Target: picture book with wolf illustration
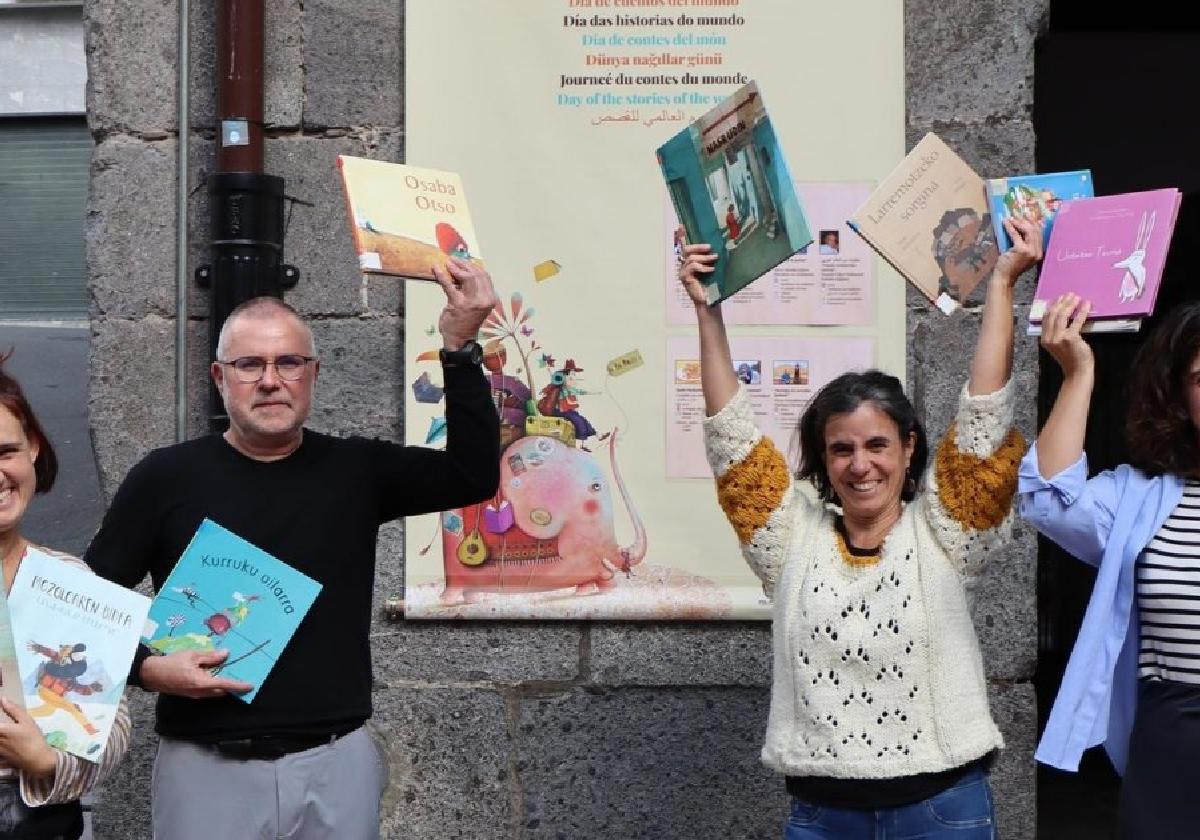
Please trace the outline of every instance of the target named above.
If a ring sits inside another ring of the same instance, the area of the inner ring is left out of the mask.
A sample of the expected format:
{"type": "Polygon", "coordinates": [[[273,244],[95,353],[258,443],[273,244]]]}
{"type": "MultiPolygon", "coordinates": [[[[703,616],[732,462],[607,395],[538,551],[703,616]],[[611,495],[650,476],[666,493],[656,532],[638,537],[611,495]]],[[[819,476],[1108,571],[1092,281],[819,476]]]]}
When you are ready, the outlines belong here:
{"type": "Polygon", "coordinates": [[[152,603],[143,642],[157,653],[166,654],[181,650],[229,650],[228,656],[214,672],[255,686],[250,692],[234,696],[251,703],[320,591],[322,585],[216,523],[205,518],[152,603]]]}
{"type": "Polygon", "coordinates": [[[433,266],[445,264],[450,256],[480,262],[480,248],[468,207],[461,178],[455,173],[339,154],[337,161],[347,203],[355,249],[362,272],[434,281],[433,266]]]}
{"type": "Polygon", "coordinates": [[[1052,237],[1048,244],[1030,312],[1030,334],[1040,334],[1040,322],[1048,305],[1062,294],[1073,291],[1091,303],[1091,311],[1084,332],[1137,331],[1143,318],[1153,311],[1181,199],[1181,191],[1170,188],[1066,201],[1058,211],[1052,237]]]}
{"type": "Polygon", "coordinates": [[[33,547],[27,551],[14,580],[8,603],[25,706],[52,746],[93,761],[98,760],[107,742],[138,642],[145,625],[150,600],[145,596],[108,581],[33,547]]]}
{"type": "Polygon", "coordinates": [[[993,269],[999,255],[982,178],[933,132],[926,134],[847,222],[893,267],[947,315],[954,311],[993,269]]]}
{"type": "Polygon", "coordinates": [[[779,142],[756,83],[749,82],[658,148],[657,158],[672,202],[689,243],[708,243],[719,257],[713,273],[703,280],[709,305],[725,300],[814,241],[779,142]]]}

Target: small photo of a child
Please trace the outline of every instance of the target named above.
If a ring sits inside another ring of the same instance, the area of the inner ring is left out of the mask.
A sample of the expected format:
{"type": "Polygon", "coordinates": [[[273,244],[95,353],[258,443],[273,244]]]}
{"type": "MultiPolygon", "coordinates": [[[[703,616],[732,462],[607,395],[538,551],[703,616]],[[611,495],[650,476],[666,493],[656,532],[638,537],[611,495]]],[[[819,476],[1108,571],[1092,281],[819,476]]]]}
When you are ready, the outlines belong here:
{"type": "Polygon", "coordinates": [[[819,234],[819,253],[822,255],[837,255],[840,250],[840,235],[838,230],[821,230],[819,234]]]}
{"type": "Polygon", "coordinates": [[[809,364],[808,360],[774,360],[772,380],[774,385],[791,386],[806,386],[810,383],[809,364]]]}

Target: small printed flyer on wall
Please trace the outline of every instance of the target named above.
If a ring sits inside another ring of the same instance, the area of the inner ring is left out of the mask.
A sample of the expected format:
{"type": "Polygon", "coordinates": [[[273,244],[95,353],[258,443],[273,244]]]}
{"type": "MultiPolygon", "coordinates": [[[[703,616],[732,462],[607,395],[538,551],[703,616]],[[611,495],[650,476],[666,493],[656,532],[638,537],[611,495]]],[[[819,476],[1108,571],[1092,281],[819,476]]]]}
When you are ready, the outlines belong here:
{"type": "MultiPolygon", "coordinates": [[[[722,303],[723,320],[730,325],[757,325],[872,326],[875,315],[875,255],[861,238],[853,234],[845,221],[872,191],[872,184],[865,182],[797,182],[796,190],[815,241],[722,303]]],[[[682,259],[682,230],[670,199],[664,197],[665,286],[667,319],[669,325],[692,325],[695,321],[692,305],[677,278],[682,259]]],[[[753,220],[757,211],[751,190],[738,190],[736,185],[726,190],[735,196],[746,195],[743,215],[753,220]]]]}
{"type": "MultiPolygon", "coordinates": [[[[809,401],[822,386],[846,371],[868,368],[873,365],[874,342],[868,338],[799,338],[793,337],[747,338],[731,337],[730,342],[735,372],[750,398],[757,425],[790,461],[794,460],[798,421],[809,401]]],[[[699,341],[691,337],[675,337],[668,340],[667,401],[666,457],[668,478],[712,478],[712,472],[706,460],[702,424],[706,412],[700,381],[699,341]]]]}

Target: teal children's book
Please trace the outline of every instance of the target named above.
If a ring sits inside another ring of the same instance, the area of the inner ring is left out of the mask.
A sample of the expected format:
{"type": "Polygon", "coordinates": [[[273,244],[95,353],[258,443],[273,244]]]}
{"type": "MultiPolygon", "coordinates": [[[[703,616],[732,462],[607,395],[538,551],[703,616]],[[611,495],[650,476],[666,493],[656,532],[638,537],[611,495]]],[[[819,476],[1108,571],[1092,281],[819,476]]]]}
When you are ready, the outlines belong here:
{"type": "Polygon", "coordinates": [[[10,617],[6,598],[0,597],[0,696],[8,699],[19,706],[24,707],[24,700],[13,638],[10,617]]]}
{"type": "Polygon", "coordinates": [[[1057,173],[1033,174],[987,180],[988,197],[998,248],[1001,254],[1013,245],[1003,226],[1004,219],[1015,216],[1043,223],[1043,245],[1049,242],[1055,218],[1064,201],[1094,197],[1094,187],[1090,169],[1057,173]]]}
{"type": "Polygon", "coordinates": [[[252,690],[237,697],[250,704],[320,591],[322,585],[216,523],[205,518],[154,599],[143,642],[157,653],[166,654],[182,650],[210,651],[229,650],[228,657],[213,673],[254,685],[252,690]]]}
{"type": "Polygon", "coordinates": [[[31,546],[20,564],[8,601],[14,643],[26,707],[52,746],[96,762],[104,751],[151,601],[146,596],[105,580],[80,567],[31,546]]]}
{"type": "Polygon", "coordinates": [[[657,158],[679,221],[689,243],[708,243],[719,256],[714,272],[705,281],[707,302],[712,305],[732,295],[814,241],[778,139],[756,83],[749,82],[657,149],[657,158]]]}

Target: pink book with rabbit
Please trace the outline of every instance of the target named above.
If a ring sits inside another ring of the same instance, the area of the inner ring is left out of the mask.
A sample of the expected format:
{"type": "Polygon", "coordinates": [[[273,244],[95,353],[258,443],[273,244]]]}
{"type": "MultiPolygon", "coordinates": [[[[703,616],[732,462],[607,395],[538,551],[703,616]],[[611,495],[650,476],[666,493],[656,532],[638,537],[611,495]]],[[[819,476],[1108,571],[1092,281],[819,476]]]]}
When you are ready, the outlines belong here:
{"type": "Polygon", "coordinates": [[[1030,315],[1030,334],[1040,334],[1040,321],[1048,305],[1061,295],[1072,291],[1091,302],[1092,308],[1084,332],[1137,331],[1143,318],[1153,311],[1181,199],[1180,190],[1171,188],[1066,201],[1058,212],[1045,255],[1030,315]]]}

